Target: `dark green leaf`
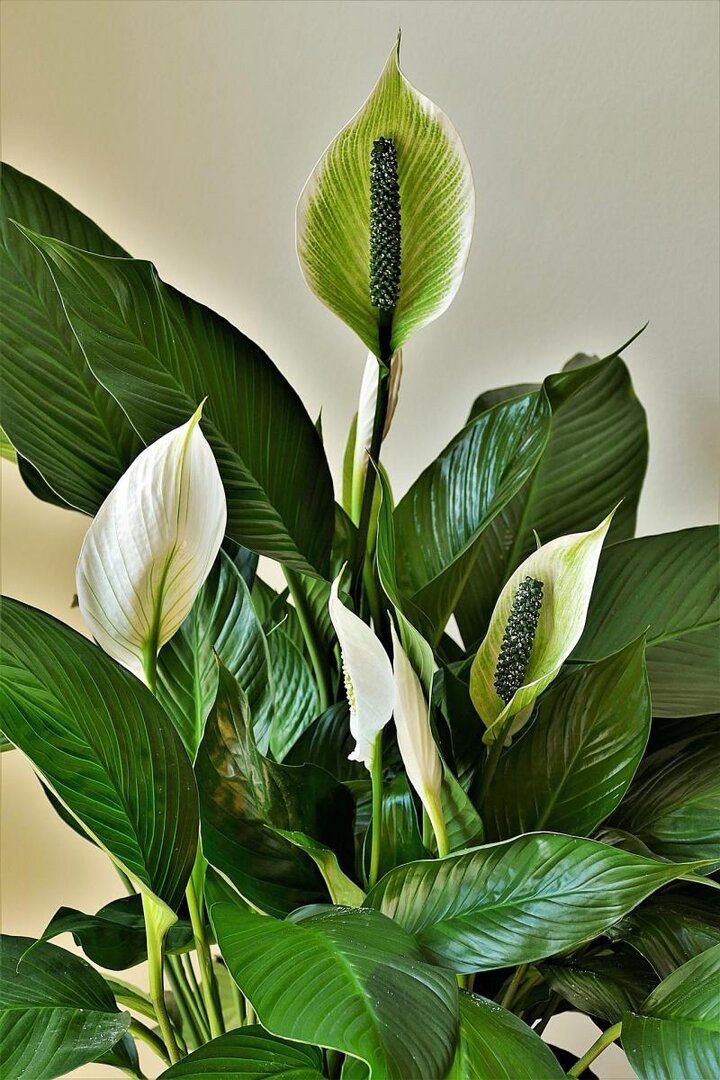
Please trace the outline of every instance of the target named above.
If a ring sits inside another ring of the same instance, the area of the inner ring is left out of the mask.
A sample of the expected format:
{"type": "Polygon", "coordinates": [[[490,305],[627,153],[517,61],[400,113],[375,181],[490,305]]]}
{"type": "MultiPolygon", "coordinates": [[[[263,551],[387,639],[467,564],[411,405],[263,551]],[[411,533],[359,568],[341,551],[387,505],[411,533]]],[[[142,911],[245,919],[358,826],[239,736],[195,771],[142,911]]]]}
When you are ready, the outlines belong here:
{"type": "Polygon", "coordinates": [[[694,716],[716,711],[720,693],[720,665],[718,647],[720,643],[720,572],[718,566],[718,529],[713,525],[631,540],[606,548],[601,556],[585,630],[572,658],[580,660],[598,660],[615,652],[647,631],[647,663],[653,702],[653,716],[694,716]]]}
{"type": "Polygon", "coordinates": [[[316,720],[294,745],[285,759],[285,764],[299,765],[309,763],[319,766],[341,781],[360,780],[366,777],[367,773],[362,763],[349,760],[349,756],[355,745],[349,726],[349,708],[345,700],[332,706],[316,720]]]}
{"type": "Polygon", "coordinates": [[[612,1024],[618,1023],[628,1011],[637,1010],[658,981],[654,971],[634,950],[620,949],[586,957],[571,958],[542,965],[541,971],[551,988],[577,1010],[612,1024]]]}
{"type": "Polygon", "coordinates": [[[3,427],[26,463],[21,463],[21,475],[39,497],[94,513],[142,445],[119,405],[93,376],[65,315],[62,304],[43,259],[12,222],[16,222],[102,256],[124,256],[124,251],[73,206],[39,182],[3,162],[1,179],[3,211],[0,220],[0,282],[3,298],[0,333],[3,342],[0,387],[3,427]]]}
{"type": "Polygon", "coordinates": [[[715,859],[720,865],[720,737],[711,736],[703,739],[690,740],[689,745],[673,744],[645,758],[635,780],[613,819],[614,825],[635,835],[657,855],[677,862],[699,859],[715,859]]]}
{"type": "Polygon", "coordinates": [[[269,747],[276,759],[280,761],[319,714],[319,697],[312,670],[302,653],[282,628],[278,627],[268,637],[267,641],[273,674],[274,692],[274,702],[271,726],[269,732],[269,747]]]}
{"type": "Polygon", "coordinates": [[[95,1060],[119,1041],[127,1030],[131,1019],[129,1013],[118,1011],[112,994],[100,975],[84,961],[51,944],[39,943],[22,959],[34,943],[30,938],[4,936],[0,940],[0,1056],[4,1077],[14,1080],[50,1080],[64,1075],[84,1064],[95,1060]]]}
{"type": "Polygon", "coordinates": [[[174,729],[158,702],[141,682],[79,634],[45,614],[11,599],[3,600],[2,677],[2,721],[5,734],[19,747],[65,806],[132,879],[176,911],[195,859],[198,831],[197,792],[190,761],[174,729]]]}
{"type": "MultiPolygon", "coordinates": [[[[90,960],[101,967],[119,971],[135,966],[147,959],[146,938],[141,896],[137,894],[116,900],[104,906],[93,916],[71,908],[61,907],[55,914],[42,935],[42,940],[49,940],[65,932],[72,933],[76,944],[80,946],[90,960]]],[[[165,943],[166,952],[172,953],[184,950],[193,942],[192,928],[188,920],[180,920],[169,929],[165,943]]]]}
{"type": "MultiPolygon", "coordinates": [[[[381,827],[380,867],[379,874],[383,875],[395,867],[410,861],[423,858],[426,854],[418,827],[418,818],[412,794],[405,773],[398,773],[390,783],[384,786],[381,827]]],[[[369,868],[370,840],[370,831],[368,831],[365,846],[365,858],[369,868]]]]}
{"type": "Polygon", "coordinates": [[[340,868],[337,857],[331,849],[317,842],[303,833],[277,829],[277,833],[308,854],[319,868],[324,879],[333,904],[353,907],[362,906],[365,894],[356,883],[349,878],[340,868]]]}
{"type": "MultiPolygon", "coordinates": [[[[536,547],[535,531],[545,543],[561,535],[589,530],[597,525],[622,500],[611,525],[610,540],[620,540],[633,535],[639,496],[647,464],[648,442],[645,412],[636,397],[627,368],[617,355],[548,377],[542,386],[551,410],[550,434],[543,455],[522,489],[495,518],[481,540],[473,570],[455,613],[467,648],[475,646],[483,636],[499,592],[513,571],[536,547]]],[[[536,390],[527,400],[537,398],[542,391],[536,390]]],[[[631,636],[634,640],[644,630],[644,626],[631,636]]],[[[506,394],[520,388],[508,388],[506,394]]]]}
{"type": "Polygon", "coordinates": [[[458,972],[474,972],[532,962],[589,941],[600,934],[658,888],[696,866],[667,865],[589,840],[547,833],[538,833],[439,859],[410,863],[387,874],[368,895],[365,903],[381,910],[411,932],[434,962],[458,972]]]}
{"type": "Polygon", "coordinates": [[[548,1046],[523,1021],[494,1002],[479,996],[462,993],[460,997],[460,1034],[456,1055],[446,1080],[550,1080],[561,1079],[566,1075],[548,1046]]]}
{"type": "Polygon", "coordinates": [[[503,839],[526,832],[546,829],[578,835],[589,835],[620,803],[642,758],[649,735],[651,707],[644,661],[644,641],[640,639],[602,662],[579,669],[555,684],[541,701],[535,721],[530,728],[503,753],[483,801],[483,815],[490,839],[503,839]]]}
{"type": "Polygon", "coordinates": [[[296,768],[278,764],[261,755],[249,725],[247,704],[234,678],[221,665],[218,692],[196,760],[196,774],[200,793],[203,851],[209,862],[224,874],[245,898],[265,912],[282,916],[302,904],[327,897],[323,880],[309,856],[266,826],[304,833],[338,853],[342,867],[352,867],[352,798],[331,775],[311,764],[296,768]]]}
{"type": "Polygon", "coordinates": [[[316,1047],[294,1043],[274,1037],[257,1024],[222,1035],[204,1045],[161,1074],[161,1080],[206,1080],[218,1076],[228,1076],[238,1080],[269,1080],[280,1077],[296,1080],[323,1080],[322,1055],[316,1047]]]}
{"type": "Polygon", "coordinates": [[[127,1032],[116,1045],[96,1059],[97,1063],[107,1065],[124,1071],[135,1077],[143,1077],[140,1067],[137,1048],[133,1037],[127,1032]]]}
{"type": "Polygon", "coordinates": [[[327,576],[334,525],[334,502],[330,474],[320,438],[298,396],[262,350],[222,318],[163,283],[150,263],[127,259],[100,258],[50,238],[27,233],[48,263],[71,323],[94,374],[117,399],[147,443],[188,420],[204,397],[203,429],[215,453],[225,486],[228,506],[228,536],[248,548],[302,570],[327,576]]]}
{"type": "Polygon", "coordinates": [[[204,730],[206,720],[216,696],[218,680],[216,653],[247,695],[257,739],[263,747],[267,747],[273,710],[273,684],[267,645],[245,581],[241,573],[229,556],[221,552],[190,613],[179,630],[162,649],[158,659],[158,696],[179,732],[191,757],[195,755],[204,730]]]}
{"type": "Polygon", "coordinates": [[[485,840],[483,821],[466,793],[448,768],[444,766],[440,796],[441,806],[447,832],[450,852],[480,844],[485,840]]]}
{"type": "Polygon", "coordinates": [[[668,976],[647,998],[638,1014],[630,1013],[623,1019],[622,1032],[623,1047],[634,1071],[641,1080],[709,1080],[720,1075],[720,1014],[718,1010],[718,987],[720,983],[720,944],[694,958],[668,976]]]}
{"type": "Polygon", "coordinates": [[[321,906],[304,908],[293,914],[292,921],[278,921],[243,912],[230,904],[215,904],[210,913],[222,953],[235,980],[252,1003],[263,1026],[275,1034],[340,1050],[366,1061],[375,1080],[445,1076],[453,1058],[457,1027],[457,984],[453,976],[423,962],[421,952],[410,935],[377,912],[321,906]],[[282,993],[277,993],[277,972],[282,972],[282,993]]]}
{"type": "Polygon", "coordinates": [[[720,909],[714,894],[699,886],[679,885],[658,893],[645,901],[612,928],[610,935],[631,945],[650,962],[662,979],[678,967],[705,950],[720,943],[720,909]]]}
{"type": "Polygon", "coordinates": [[[528,478],[540,459],[550,431],[550,408],[545,395],[528,395],[501,404],[471,421],[450,443],[414,483],[395,511],[397,577],[401,592],[426,614],[439,636],[462,595],[476,559],[483,532],[528,478]]]}

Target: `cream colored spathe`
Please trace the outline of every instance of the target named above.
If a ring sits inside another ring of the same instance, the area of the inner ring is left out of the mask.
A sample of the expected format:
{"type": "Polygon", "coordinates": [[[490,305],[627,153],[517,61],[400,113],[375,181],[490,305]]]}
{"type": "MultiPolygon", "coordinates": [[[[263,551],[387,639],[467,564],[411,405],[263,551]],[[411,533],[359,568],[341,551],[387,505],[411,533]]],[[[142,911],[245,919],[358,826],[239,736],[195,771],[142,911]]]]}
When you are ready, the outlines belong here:
{"type": "Polygon", "coordinates": [[[83,618],[98,643],[112,657],[147,682],[160,647],[171,638],[186,617],[213,564],[225,532],[227,512],[223,486],[213,453],[200,428],[201,405],[187,423],[169,432],[147,447],[133,462],[104,501],[85,536],[76,571],[78,601],[83,618]]]}

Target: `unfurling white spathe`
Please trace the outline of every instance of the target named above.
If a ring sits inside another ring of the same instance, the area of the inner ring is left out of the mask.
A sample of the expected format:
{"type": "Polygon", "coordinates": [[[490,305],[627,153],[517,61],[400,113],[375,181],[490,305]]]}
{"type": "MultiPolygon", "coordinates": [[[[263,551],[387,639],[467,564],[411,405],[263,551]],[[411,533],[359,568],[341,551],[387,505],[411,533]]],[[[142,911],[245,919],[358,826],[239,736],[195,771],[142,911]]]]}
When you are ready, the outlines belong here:
{"type": "Polygon", "coordinates": [[[77,565],[76,578],[79,607],[86,623],[101,648],[140,678],[145,677],[145,664],[154,659],[162,645],[172,637],[186,617],[215,560],[225,532],[227,513],[225,494],[214,455],[199,426],[202,405],[187,423],[169,432],[145,449],[132,463],[102,504],[86,535],[77,565]]]}
{"type": "Polygon", "coordinates": [[[338,593],[342,570],[332,585],[328,607],[331,620],[340,644],[347,696],[350,709],[350,729],[356,743],[354,751],[349,755],[350,759],[363,762],[370,771],[373,763],[376,739],[391,717],[393,709],[394,687],[392,667],[388,656],[372,629],[342,603],[338,593]]]}
{"type": "Polygon", "coordinates": [[[429,721],[429,710],[420,681],[401,645],[393,624],[391,628],[393,645],[394,691],[394,716],[398,745],[408,778],[423,803],[430,818],[434,821],[438,806],[443,776],[442,763],[432,733],[429,721]]]}

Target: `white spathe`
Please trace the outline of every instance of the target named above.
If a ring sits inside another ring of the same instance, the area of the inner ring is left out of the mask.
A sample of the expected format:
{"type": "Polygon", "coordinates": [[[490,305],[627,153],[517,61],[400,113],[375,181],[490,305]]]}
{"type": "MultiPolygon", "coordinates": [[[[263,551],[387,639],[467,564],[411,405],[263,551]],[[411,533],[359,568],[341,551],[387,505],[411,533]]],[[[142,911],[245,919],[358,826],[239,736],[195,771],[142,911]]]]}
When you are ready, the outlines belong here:
{"type": "Polygon", "coordinates": [[[104,501],[85,536],[76,571],[78,601],[83,618],[100,647],[140,678],[145,678],[145,666],[181,626],[213,564],[225,533],[227,512],[225,494],[214,455],[199,426],[202,404],[188,422],[164,435],[140,453],[104,501]]]}
{"type": "MultiPolygon", "coordinates": [[[[364,479],[367,471],[377,401],[378,387],[379,362],[373,353],[369,351],[363,373],[358,403],[353,460],[353,520],[359,517],[364,479]]],[[[401,348],[391,357],[386,416],[382,439],[387,437],[398,404],[400,384],[403,370],[403,356],[401,348]]]]}
{"type": "Polygon", "coordinates": [[[614,510],[594,530],[561,536],[539,547],[514,572],[504,587],[494,609],[486,636],[479,648],[471,668],[470,692],[473,703],[487,729],[484,742],[493,742],[509,718],[515,718],[506,733],[506,739],[519,730],[529,718],[536,698],[555,678],[582,635],[602,546],[613,516],[614,510]],[[528,576],[543,582],[543,597],[535,638],[524,681],[508,703],[504,703],[495,691],[494,678],[503,638],[518,586],[528,576]]]}
{"type": "Polygon", "coordinates": [[[330,617],[340,645],[347,697],[350,710],[350,729],[356,744],[349,758],[363,762],[370,771],[372,767],[377,737],[392,716],[394,697],[394,682],[391,662],[381,643],[371,628],[345,606],[339,596],[339,586],[343,570],[332,583],[328,606],[330,617]]]}
{"type": "Polygon", "coordinates": [[[410,782],[422,801],[429,816],[433,821],[438,807],[443,775],[442,763],[430,727],[428,706],[420,681],[409,660],[392,625],[394,685],[394,719],[400,753],[410,782]]]}

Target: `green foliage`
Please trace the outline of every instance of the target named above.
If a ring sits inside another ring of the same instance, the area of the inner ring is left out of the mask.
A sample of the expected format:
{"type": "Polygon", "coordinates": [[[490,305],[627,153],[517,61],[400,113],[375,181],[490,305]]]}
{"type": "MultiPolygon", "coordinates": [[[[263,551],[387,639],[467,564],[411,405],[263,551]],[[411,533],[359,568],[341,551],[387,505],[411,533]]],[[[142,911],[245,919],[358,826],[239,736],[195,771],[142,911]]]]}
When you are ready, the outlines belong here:
{"type": "Polygon", "coordinates": [[[453,125],[400,72],[397,45],[367,103],[331,144],[304,189],[298,211],[298,252],[308,284],[372,351],[342,468],[342,509],[336,502],[321,433],[274,362],[238,329],[160,280],[151,263],[135,260],[60,196],[10,166],[3,166],[0,273],[3,290],[0,451],[36,497],[92,515],[111,499],[113,529],[97,535],[79,607],[88,616],[99,566],[136,583],[127,604],[146,596],[176,630],[158,653],[159,629],[144,610],[121,610],[129,670],[110,657],[120,628],[109,619],[104,648],[18,600],[4,599],[0,648],[0,747],[26,755],[61,819],[111,858],[130,894],[91,914],[62,906],[37,938],[2,938],[0,1054],[8,1080],[51,1080],[93,1061],[140,1077],[136,1045],[142,1040],[163,1061],[167,1080],[236,1076],[254,1080],[539,1080],[584,1075],[603,1046],[618,1037],[639,1080],[718,1076],[720,797],[720,590],[717,529],[710,525],[636,539],[635,521],[648,452],[647,423],[621,349],[604,359],[579,355],[540,383],[479,389],[467,421],[394,506],[392,483],[378,456],[398,397],[387,372],[412,374],[409,339],[449,306],[463,275],[475,207],[469,163],[453,125]],[[416,727],[441,755],[430,802],[419,770],[405,769],[415,750],[387,718],[404,685],[389,663],[393,627],[418,679],[416,727]],[[162,447],[204,401],[200,426],[221,472],[212,501],[179,450],[173,475],[182,492],[170,507],[162,447]],[[547,1020],[566,1007],[588,1015],[605,1029],[581,1062],[543,1041],[547,1020]],[[69,932],[92,964],[119,973],[147,960],[150,993],[121,977],[104,979],[89,963],[47,942],[69,932]],[[331,581],[343,580],[343,656],[328,609],[331,581]],[[260,554],[279,563],[288,586],[278,591],[257,574],[260,554]],[[132,500],[119,515],[115,485],[137,459],[132,500]],[[152,564],[139,537],[166,538],[167,562],[152,564]],[[367,725],[383,714],[369,772],[367,725]],[[142,480],[146,450],[154,457],[156,484],[142,480]],[[351,687],[343,661],[364,676],[351,687]],[[203,563],[203,537],[216,538],[203,563]]]}

